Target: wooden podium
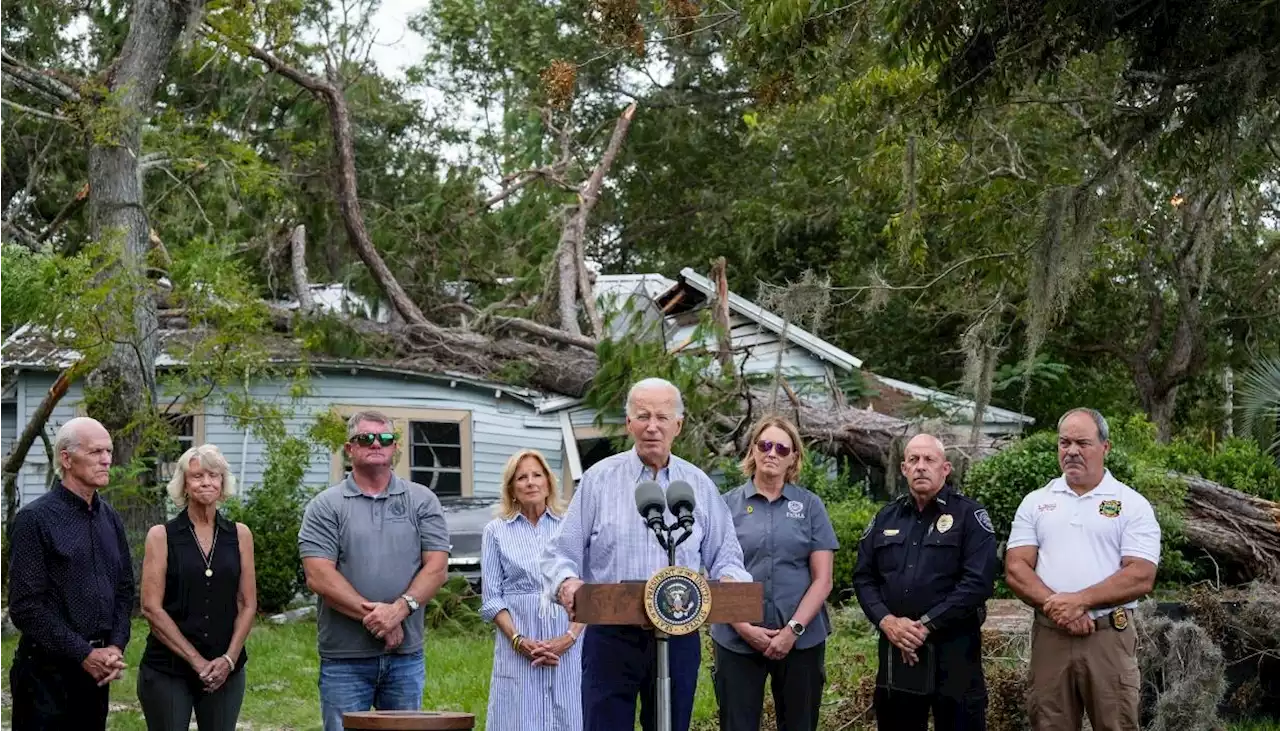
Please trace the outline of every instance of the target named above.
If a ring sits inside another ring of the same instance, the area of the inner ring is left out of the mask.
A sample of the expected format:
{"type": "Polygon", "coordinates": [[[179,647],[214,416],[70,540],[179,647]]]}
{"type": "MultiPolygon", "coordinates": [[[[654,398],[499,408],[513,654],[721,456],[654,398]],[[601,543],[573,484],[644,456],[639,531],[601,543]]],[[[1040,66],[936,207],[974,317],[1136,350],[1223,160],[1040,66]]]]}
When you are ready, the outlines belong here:
{"type": "MultiPolygon", "coordinates": [[[[622,583],[582,585],[575,594],[575,621],[591,625],[626,625],[652,627],[645,610],[646,581],[628,581],[622,583]]],[[[757,582],[708,582],[711,590],[711,608],[706,623],[760,622],[763,618],[763,585],[757,582]]]]}
{"type": "Polygon", "coordinates": [[[474,728],[474,715],[465,713],[420,711],[369,711],[347,713],[343,714],[344,729],[348,731],[424,731],[469,730],[474,728]]]}

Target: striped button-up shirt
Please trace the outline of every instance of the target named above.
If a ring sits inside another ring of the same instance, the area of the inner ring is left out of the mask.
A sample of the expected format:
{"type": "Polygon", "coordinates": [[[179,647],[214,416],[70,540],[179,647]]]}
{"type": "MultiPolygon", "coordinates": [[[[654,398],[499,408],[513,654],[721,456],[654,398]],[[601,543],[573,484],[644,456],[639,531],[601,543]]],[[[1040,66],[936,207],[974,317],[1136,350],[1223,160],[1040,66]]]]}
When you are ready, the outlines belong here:
{"type": "MultiPolygon", "coordinates": [[[[730,514],[714,483],[701,469],[674,455],[657,474],[642,463],[634,449],[605,459],[585,471],[560,528],[542,554],[543,589],[548,600],[555,601],[557,589],[565,579],[576,577],[591,583],[613,583],[630,580],[645,580],[667,565],[667,556],[635,507],[634,487],[642,480],[655,479],[665,492],[672,481],[684,480],[694,488],[696,499],[694,533],[676,549],[676,564],[696,570],[705,570],[712,580],[726,578],[749,582],[753,579],[743,566],[743,556],[730,514]]],[[[666,523],[674,523],[674,516],[665,512],[666,523]]]]}

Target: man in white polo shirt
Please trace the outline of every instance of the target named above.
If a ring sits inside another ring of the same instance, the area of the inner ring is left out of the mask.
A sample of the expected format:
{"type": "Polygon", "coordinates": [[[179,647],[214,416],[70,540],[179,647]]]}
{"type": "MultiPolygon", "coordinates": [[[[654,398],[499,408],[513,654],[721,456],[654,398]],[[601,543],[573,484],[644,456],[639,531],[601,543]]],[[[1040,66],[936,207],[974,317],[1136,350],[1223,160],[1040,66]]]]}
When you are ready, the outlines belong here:
{"type": "Polygon", "coordinates": [[[1095,731],[1139,731],[1139,676],[1136,654],[1136,636],[1131,609],[1153,588],[1160,551],[1160,531],[1152,507],[1142,495],[1115,479],[1103,464],[1110,447],[1108,425],[1097,410],[1078,408],[1067,412],[1058,423],[1058,456],[1063,475],[1025,497],[1014,518],[1005,556],[1007,584],[1017,596],[1035,609],[1028,697],[1029,716],[1034,731],[1079,731],[1085,711],[1095,731]]]}

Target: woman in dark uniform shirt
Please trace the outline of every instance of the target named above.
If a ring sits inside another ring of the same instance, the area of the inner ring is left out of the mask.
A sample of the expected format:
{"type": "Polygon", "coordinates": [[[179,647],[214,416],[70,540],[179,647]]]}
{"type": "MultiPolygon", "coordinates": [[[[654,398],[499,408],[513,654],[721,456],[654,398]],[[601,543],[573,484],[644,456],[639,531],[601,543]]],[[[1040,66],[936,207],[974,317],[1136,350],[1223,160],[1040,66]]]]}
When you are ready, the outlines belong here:
{"type": "Polygon", "coordinates": [[[138,676],[138,696],[149,731],[187,731],[194,709],[199,731],[234,731],[245,690],[245,641],[257,610],[252,536],[247,526],[229,521],[216,509],[219,503],[234,492],[235,482],[226,460],[215,445],[203,445],[184,452],[167,492],[182,512],[169,523],[152,527],[147,535],[142,573],[142,610],[151,628],[138,676]]]}
{"type": "Polygon", "coordinates": [[[824,505],[817,495],[795,484],[803,458],[803,447],[794,424],[781,416],[765,416],[753,427],[747,454],[740,465],[749,481],[724,495],[743,553],[745,566],[756,582],[764,583],[763,623],[716,624],[712,629],[715,657],[714,679],[721,731],[759,731],[766,677],[770,678],[778,731],[816,731],[825,678],[825,640],[830,630],[825,602],[832,588],[834,551],[839,545],[824,505]]]}

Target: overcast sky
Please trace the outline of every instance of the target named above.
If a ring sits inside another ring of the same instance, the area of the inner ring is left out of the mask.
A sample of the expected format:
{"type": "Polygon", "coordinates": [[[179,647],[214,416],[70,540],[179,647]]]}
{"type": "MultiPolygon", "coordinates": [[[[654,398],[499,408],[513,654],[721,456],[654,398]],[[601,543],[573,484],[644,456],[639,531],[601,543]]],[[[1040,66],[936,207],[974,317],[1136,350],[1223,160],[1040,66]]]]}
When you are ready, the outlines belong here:
{"type": "Polygon", "coordinates": [[[405,68],[419,62],[427,48],[424,38],[409,28],[409,19],[430,5],[426,0],[383,0],[372,24],[376,30],[376,42],[372,52],[374,60],[383,74],[401,76],[405,68]]]}

